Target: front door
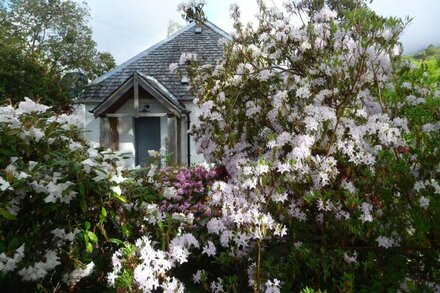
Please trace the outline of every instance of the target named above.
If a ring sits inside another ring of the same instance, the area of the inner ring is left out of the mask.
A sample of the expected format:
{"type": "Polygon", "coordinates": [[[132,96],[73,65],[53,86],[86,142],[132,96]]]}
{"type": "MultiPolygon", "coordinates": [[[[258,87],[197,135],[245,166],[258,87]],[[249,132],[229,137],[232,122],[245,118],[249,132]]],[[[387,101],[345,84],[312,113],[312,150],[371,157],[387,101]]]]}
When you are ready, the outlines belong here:
{"type": "Polygon", "coordinates": [[[135,118],[135,140],[136,166],[144,163],[149,160],[148,150],[155,150],[159,151],[161,147],[160,117],[143,117],[139,118],[135,118]]]}

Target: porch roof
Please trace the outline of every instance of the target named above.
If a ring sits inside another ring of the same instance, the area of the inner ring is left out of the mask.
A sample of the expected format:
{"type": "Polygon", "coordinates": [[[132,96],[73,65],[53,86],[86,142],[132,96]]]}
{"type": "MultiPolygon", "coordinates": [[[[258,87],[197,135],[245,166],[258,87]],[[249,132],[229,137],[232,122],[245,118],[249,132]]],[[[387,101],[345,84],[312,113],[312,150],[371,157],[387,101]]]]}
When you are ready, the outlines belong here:
{"type": "MultiPolygon", "coordinates": [[[[134,105],[136,108],[136,98],[137,100],[137,106],[139,99],[139,95],[136,96],[136,87],[140,87],[145,90],[171,112],[180,118],[184,114],[188,113],[184,105],[180,103],[176,96],[172,93],[161,83],[156,79],[154,77],[146,75],[138,71],[136,71],[114,91],[96,106],[92,111],[95,117],[99,117],[104,115],[110,111],[115,105],[120,104],[123,99],[126,99],[125,94],[134,88],[134,105]]],[[[140,112],[138,107],[137,112],[140,112]]]]}

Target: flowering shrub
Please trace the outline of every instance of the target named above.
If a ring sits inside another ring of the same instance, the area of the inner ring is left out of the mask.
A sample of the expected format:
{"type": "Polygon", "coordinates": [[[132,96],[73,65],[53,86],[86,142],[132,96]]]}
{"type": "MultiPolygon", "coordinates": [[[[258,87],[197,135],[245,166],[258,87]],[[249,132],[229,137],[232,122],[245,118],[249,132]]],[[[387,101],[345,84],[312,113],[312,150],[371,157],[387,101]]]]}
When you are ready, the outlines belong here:
{"type": "MultiPolygon", "coordinates": [[[[152,205],[149,223],[156,226],[148,236],[152,257],[160,249],[168,263],[167,270],[147,287],[179,290],[201,288],[210,292],[239,291],[291,292],[296,291],[313,292],[312,288],[332,291],[437,290],[439,261],[437,219],[439,204],[437,200],[439,161],[434,159],[438,155],[439,95],[437,85],[428,83],[420,70],[400,61],[400,44],[396,41],[404,25],[400,20],[380,18],[363,5],[355,5],[355,11],[333,11],[328,6],[313,7],[304,2],[288,6],[286,15],[262,6],[257,29],[245,27],[239,22],[237,7],[233,9],[236,32],[230,41],[224,41],[225,59],[215,66],[201,65],[190,52],[183,54],[180,63],[171,65],[172,71],[188,64],[193,88],[198,90],[196,101],[202,109],[199,122],[191,127],[198,140],[198,150],[213,163],[225,165],[228,180],[208,182],[211,187],[206,189],[201,170],[169,170],[153,181],[165,184],[160,206],[152,205]],[[199,243],[190,248],[178,244],[181,236],[190,237],[190,232],[199,243]],[[292,25],[288,15],[308,16],[309,22],[297,27],[292,25]],[[173,260],[175,250],[174,245],[184,249],[180,261],[173,260]],[[198,211],[205,216],[193,218],[198,211]],[[203,202],[202,212],[196,205],[203,202]],[[376,26],[368,26],[372,19],[376,26]]],[[[141,245],[136,245],[136,253],[122,257],[121,263],[134,257],[136,265],[145,266],[141,245]]],[[[138,279],[124,284],[128,288],[143,286],[138,279]]],[[[118,280],[132,273],[118,274],[118,280]]]]}
{"type": "MultiPolygon", "coordinates": [[[[193,274],[197,276],[198,268],[209,266],[211,262],[210,258],[217,254],[217,249],[213,242],[208,239],[205,226],[209,220],[221,214],[221,210],[217,207],[211,206],[207,196],[213,182],[226,182],[228,176],[224,167],[219,167],[209,170],[202,166],[188,167],[167,167],[158,171],[156,166],[152,165],[148,170],[132,170],[130,178],[122,185],[123,192],[130,201],[118,211],[121,227],[126,237],[122,248],[114,253],[112,259],[113,271],[107,275],[109,286],[130,289],[136,288],[148,292],[161,288],[167,292],[183,292],[184,288],[192,288],[193,274]]],[[[199,271],[198,283],[202,282],[202,277],[199,271]]],[[[203,280],[204,286],[210,285],[203,280]]]]}
{"type": "Polygon", "coordinates": [[[224,245],[232,262],[245,263],[248,268],[248,283],[256,292],[275,287],[287,292],[298,291],[307,286],[330,291],[429,290],[437,290],[440,279],[438,216],[439,170],[439,85],[429,83],[425,73],[400,61],[401,46],[397,40],[405,24],[400,19],[379,17],[361,1],[346,1],[345,5],[328,0],[321,4],[311,1],[296,1],[286,4],[284,12],[261,5],[257,26],[244,26],[240,21],[238,7],[232,7],[235,31],[231,39],[223,42],[226,57],[215,65],[201,65],[194,58],[188,62],[192,85],[197,94],[196,102],[202,108],[200,121],[192,125],[192,133],[198,138],[197,149],[212,162],[225,165],[231,178],[228,182],[215,182],[208,202],[222,210],[221,217],[208,221],[208,232],[224,245]],[[301,17],[301,25],[294,25],[293,17],[301,17]]]}
{"type": "Polygon", "coordinates": [[[74,116],[56,115],[45,106],[26,99],[16,107],[8,106],[0,108],[0,195],[0,287],[7,289],[19,288],[31,291],[41,288],[48,290],[70,290],[90,288],[101,291],[106,287],[135,288],[146,292],[159,287],[168,290],[184,287],[171,273],[168,277],[164,274],[181,264],[188,262],[190,250],[200,249],[199,254],[212,252],[212,245],[204,247],[206,241],[198,240],[192,234],[182,233],[184,229],[191,230],[202,229],[201,223],[209,218],[211,209],[207,203],[207,193],[213,180],[225,180],[227,176],[221,167],[209,171],[202,167],[186,168],[167,168],[159,171],[154,164],[146,169],[124,170],[124,157],[91,147],[84,141],[81,131],[75,124],[74,116]]]}
{"type": "Polygon", "coordinates": [[[168,167],[161,171],[160,176],[163,185],[167,187],[164,193],[165,200],[161,204],[160,209],[170,212],[180,212],[186,214],[189,212],[203,216],[211,216],[211,211],[207,201],[207,194],[215,180],[223,180],[227,178],[226,170],[222,167],[218,167],[212,170],[208,170],[202,166],[197,166],[192,168],[183,167],[177,168],[168,167]]]}
{"type": "Polygon", "coordinates": [[[105,232],[109,226],[107,211],[126,200],[117,193],[118,185],[125,179],[122,175],[121,159],[110,153],[105,153],[101,150],[92,148],[83,140],[81,131],[76,127],[73,116],[56,115],[46,106],[36,103],[28,98],[15,108],[11,106],[0,107],[0,232],[0,281],[2,288],[16,288],[18,282],[22,283],[20,287],[32,290],[32,284],[23,281],[31,281],[47,288],[71,287],[90,274],[94,273],[96,278],[102,278],[103,272],[98,271],[104,269],[97,256],[99,250],[106,250],[100,243],[112,235],[105,232]]]}

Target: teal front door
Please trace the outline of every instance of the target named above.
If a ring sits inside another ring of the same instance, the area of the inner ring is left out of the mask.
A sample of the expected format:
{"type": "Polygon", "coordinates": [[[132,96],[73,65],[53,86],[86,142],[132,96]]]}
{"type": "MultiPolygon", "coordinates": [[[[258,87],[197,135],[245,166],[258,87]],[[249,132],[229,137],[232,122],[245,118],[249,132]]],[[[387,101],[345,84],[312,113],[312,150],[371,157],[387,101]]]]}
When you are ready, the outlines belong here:
{"type": "Polygon", "coordinates": [[[134,119],[135,131],[135,143],[136,161],[136,165],[143,164],[149,160],[148,150],[155,150],[159,151],[161,146],[160,140],[161,136],[160,129],[160,117],[143,117],[134,119]]]}

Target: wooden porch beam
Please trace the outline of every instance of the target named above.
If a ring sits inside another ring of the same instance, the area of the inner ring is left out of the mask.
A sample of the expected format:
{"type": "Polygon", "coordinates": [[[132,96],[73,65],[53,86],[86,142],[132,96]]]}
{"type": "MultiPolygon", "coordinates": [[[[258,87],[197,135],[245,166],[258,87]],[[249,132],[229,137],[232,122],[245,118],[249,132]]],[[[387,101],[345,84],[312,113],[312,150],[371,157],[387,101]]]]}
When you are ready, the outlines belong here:
{"type": "Polygon", "coordinates": [[[109,108],[124,94],[133,86],[133,78],[130,78],[121,86],[113,93],[107,98],[95,107],[93,110],[95,118],[96,118],[102,115],[109,108]]]}
{"type": "Polygon", "coordinates": [[[155,88],[151,86],[147,83],[144,80],[140,79],[139,83],[146,91],[150,93],[150,95],[154,98],[165,107],[175,114],[176,116],[180,118],[181,116],[181,109],[180,109],[174,104],[170,101],[169,101],[160,94],[155,88]]]}
{"type": "Polygon", "coordinates": [[[137,72],[135,72],[134,75],[134,114],[135,117],[139,117],[139,77],[137,72]]]}
{"type": "MultiPolygon", "coordinates": [[[[139,117],[162,117],[167,115],[167,113],[152,113],[150,112],[146,113],[140,112],[138,116],[139,117]]],[[[132,113],[106,113],[108,114],[104,114],[103,117],[131,117],[129,118],[133,117],[133,115],[132,113]]]]}

